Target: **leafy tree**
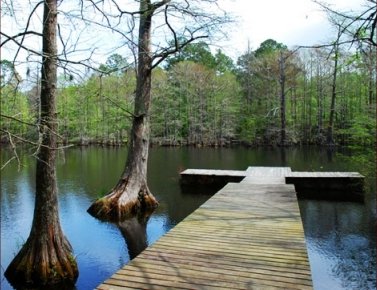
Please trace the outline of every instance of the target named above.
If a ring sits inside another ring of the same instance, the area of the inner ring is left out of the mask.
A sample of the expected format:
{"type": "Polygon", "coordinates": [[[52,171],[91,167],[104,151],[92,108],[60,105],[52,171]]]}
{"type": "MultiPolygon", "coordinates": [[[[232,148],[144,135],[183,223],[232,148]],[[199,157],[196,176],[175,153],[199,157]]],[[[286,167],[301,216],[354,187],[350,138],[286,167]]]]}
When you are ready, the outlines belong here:
{"type": "Polygon", "coordinates": [[[216,62],[215,68],[217,72],[222,73],[228,72],[232,72],[235,70],[235,66],[232,59],[221,51],[222,50],[218,49],[214,57],[215,57],[215,64],[216,62]]]}
{"type": "Polygon", "coordinates": [[[191,61],[203,65],[207,66],[209,68],[216,68],[216,59],[211,52],[208,44],[202,41],[195,43],[191,43],[186,46],[175,55],[167,58],[166,63],[167,63],[166,68],[169,69],[175,64],[179,62],[186,61],[191,61]]]}
{"type": "Polygon", "coordinates": [[[131,114],[133,102],[135,85],[135,77],[133,71],[127,70],[121,74],[113,73],[109,75],[94,74],[84,82],[80,84],[74,84],[60,88],[58,101],[59,123],[59,132],[64,138],[66,143],[72,143],[84,145],[93,143],[100,144],[117,145],[125,142],[131,125],[131,114]]]}
{"type": "Polygon", "coordinates": [[[112,73],[117,72],[118,74],[123,72],[127,70],[129,67],[129,65],[126,59],[119,54],[115,53],[116,54],[113,54],[107,59],[106,64],[103,64],[99,66],[99,70],[104,72],[105,73],[112,73]]]}
{"type": "Polygon", "coordinates": [[[235,127],[239,105],[239,88],[238,83],[234,75],[230,72],[219,74],[214,70],[200,64],[189,61],[181,61],[173,66],[168,72],[168,75],[159,73],[158,89],[157,100],[154,94],[155,99],[152,108],[152,128],[158,128],[156,131],[152,130],[154,137],[163,137],[164,141],[170,144],[181,144],[185,141],[186,144],[204,145],[224,145],[231,139],[235,139],[235,127]]]}
{"type": "MultiPolygon", "coordinates": [[[[253,52],[249,51],[244,55],[240,57],[238,61],[240,69],[239,76],[243,82],[247,105],[250,115],[250,105],[252,99],[258,99],[258,101],[254,106],[253,112],[258,112],[269,118],[268,122],[264,123],[267,125],[266,131],[269,131],[270,138],[275,139],[278,133],[276,126],[277,120],[277,116],[276,112],[280,112],[280,144],[286,145],[286,94],[290,88],[287,88],[288,77],[287,76],[288,70],[293,71],[290,67],[294,67],[294,63],[288,59],[294,52],[289,52],[286,46],[271,39],[269,39],[261,43],[260,47],[253,52]]],[[[242,124],[254,124],[254,122],[249,122],[245,119],[242,124]]],[[[294,75],[290,75],[290,79],[294,80],[294,75]]]]}
{"type": "Polygon", "coordinates": [[[272,39],[268,39],[266,40],[260,44],[259,48],[255,51],[255,57],[259,57],[264,55],[268,55],[272,53],[274,53],[278,51],[285,50],[287,49],[287,46],[272,39]]]}

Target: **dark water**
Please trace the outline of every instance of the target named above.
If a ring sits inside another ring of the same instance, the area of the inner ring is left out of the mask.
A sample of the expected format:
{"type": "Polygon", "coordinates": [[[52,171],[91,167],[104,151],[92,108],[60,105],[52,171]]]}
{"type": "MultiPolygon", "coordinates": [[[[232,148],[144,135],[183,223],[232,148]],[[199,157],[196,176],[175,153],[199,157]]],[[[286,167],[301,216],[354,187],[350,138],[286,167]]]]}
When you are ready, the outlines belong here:
{"type": "MultiPolygon", "coordinates": [[[[293,170],[318,171],[354,171],[364,167],[360,164],[354,164],[338,154],[330,154],[324,150],[313,148],[289,149],[222,149],[164,148],[151,148],[149,166],[149,186],[160,202],[160,206],[144,226],[135,229],[131,224],[117,225],[99,222],[85,212],[93,200],[110,189],[116,182],[123,168],[126,155],[125,149],[93,148],[76,149],[60,152],[57,168],[61,222],[64,232],[73,246],[79,267],[80,275],[76,285],[77,289],[92,289],[107,278],[127,262],[141,244],[150,245],[210,197],[205,191],[197,194],[182,193],[178,184],[178,173],[185,168],[206,168],[243,170],[250,166],[290,166],[293,170]],[[130,241],[130,234],[133,230],[137,232],[130,241]]],[[[364,203],[300,200],[300,208],[303,219],[315,289],[376,289],[376,221],[375,180],[369,180],[367,186],[367,195],[364,203]]],[[[1,172],[1,289],[12,289],[4,278],[4,270],[27,238],[30,230],[34,205],[35,169],[35,160],[26,153],[20,155],[23,165],[19,171],[14,161],[1,172]]],[[[10,152],[2,150],[2,164],[11,157],[10,152]]],[[[371,175],[375,177],[375,170],[371,175]]]]}

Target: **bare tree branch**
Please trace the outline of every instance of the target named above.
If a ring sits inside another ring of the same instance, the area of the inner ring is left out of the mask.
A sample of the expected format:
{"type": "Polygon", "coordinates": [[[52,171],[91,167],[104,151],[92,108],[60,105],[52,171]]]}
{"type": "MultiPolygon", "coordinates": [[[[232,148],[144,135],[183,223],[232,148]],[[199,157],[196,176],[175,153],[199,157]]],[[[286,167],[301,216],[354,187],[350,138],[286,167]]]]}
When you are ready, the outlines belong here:
{"type": "Polygon", "coordinates": [[[5,115],[0,113],[0,117],[12,120],[20,123],[23,124],[34,127],[37,127],[38,129],[38,124],[35,124],[24,121],[19,119],[12,116],[5,115]]]}
{"type": "Polygon", "coordinates": [[[361,12],[357,14],[352,14],[349,12],[343,12],[337,11],[333,9],[327,4],[321,1],[315,0],[311,0],[320,6],[328,15],[332,23],[339,25],[342,23],[342,29],[341,34],[347,34],[353,38],[347,42],[352,44],[356,42],[366,42],[370,43],[374,46],[377,46],[376,39],[375,30],[376,32],[377,18],[376,3],[370,0],[371,5],[361,12]],[[368,36],[363,35],[369,31],[368,36]],[[352,28],[356,25],[356,28],[352,28]]]}
{"type": "Polygon", "coordinates": [[[9,163],[15,159],[18,159],[16,158],[18,157],[15,156],[11,157],[8,161],[4,163],[0,169],[0,171],[4,169],[9,163]]]}
{"type": "Polygon", "coordinates": [[[7,42],[15,39],[22,36],[23,38],[26,35],[31,35],[29,34],[35,35],[41,37],[42,37],[42,34],[34,31],[23,31],[25,32],[21,32],[13,36],[9,36],[3,33],[2,33],[7,39],[0,43],[0,47],[1,47],[7,43],[7,42]]]}
{"type": "Polygon", "coordinates": [[[7,130],[0,128],[0,131],[14,138],[19,140],[24,143],[40,147],[44,147],[53,150],[57,150],[69,148],[75,146],[73,145],[62,146],[54,147],[50,147],[46,145],[41,144],[41,142],[34,142],[27,139],[21,137],[17,135],[12,133],[7,130]]]}
{"type": "Polygon", "coordinates": [[[126,113],[127,113],[128,116],[127,117],[131,119],[134,117],[138,117],[137,116],[133,114],[133,113],[128,110],[124,108],[118,103],[109,97],[104,96],[107,101],[108,101],[126,113]]]}
{"type": "MultiPolygon", "coordinates": [[[[8,132],[7,131],[9,142],[11,146],[14,156],[16,159],[18,163],[18,171],[20,171],[20,165],[21,163],[17,152],[16,147],[12,139],[12,135],[8,132]]],[[[1,167],[4,168],[4,167],[5,166],[1,167]]]]}

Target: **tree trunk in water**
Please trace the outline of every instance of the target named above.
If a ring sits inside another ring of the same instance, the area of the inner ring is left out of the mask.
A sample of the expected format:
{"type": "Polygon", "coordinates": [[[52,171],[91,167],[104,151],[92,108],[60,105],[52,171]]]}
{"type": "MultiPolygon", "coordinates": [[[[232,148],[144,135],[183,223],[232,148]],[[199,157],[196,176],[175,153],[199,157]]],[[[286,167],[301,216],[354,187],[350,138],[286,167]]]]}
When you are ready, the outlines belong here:
{"type": "Polygon", "coordinates": [[[120,221],[133,215],[138,212],[157,207],[158,203],[149,190],[147,184],[147,166],[149,143],[149,110],[151,98],[151,78],[152,68],[151,45],[151,23],[154,10],[150,0],[142,0],[140,3],[140,9],[141,13],[140,18],[138,51],[138,70],[134,112],[132,129],[126,166],[121,178],[115,187],[104,197],[96,201],[89,207],[88,212],[96,218],[104,220],[120,221]]]}
{"type": "Polygon", "coordinates": [[[57,83],[56,72],[57,68],[56,59],[57,52],[56,39],[57,15],[57,0],[46,0],[44,5],[43,28],[43,37],[42,82],[40,101],[41,105],[40,128],[41,146],[38,153],[36,169],[36,194],[34,214],[31,232],[26,242],[5,271],[5,275],[10,283],[17,287],[31,287],[50,286],[60,284],[74,284],[78,276],[77,265],[73,255],[71,246],[61,230],[59,219],[55,164],[56,156],[56,133],[57,129],[56,108],[56,87],[57,83]]]}

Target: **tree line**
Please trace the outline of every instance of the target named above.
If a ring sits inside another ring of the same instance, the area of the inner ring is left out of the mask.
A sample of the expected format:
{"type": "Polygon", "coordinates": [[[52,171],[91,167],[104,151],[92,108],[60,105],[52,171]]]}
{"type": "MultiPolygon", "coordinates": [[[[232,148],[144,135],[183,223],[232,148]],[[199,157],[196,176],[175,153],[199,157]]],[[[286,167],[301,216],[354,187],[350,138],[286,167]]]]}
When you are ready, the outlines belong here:
{"type": "MultiPolygon", "coordinates": [[[[375,142],[376,69],[374,65],[376,61],[375,48],[365,46],[362,50],[347,51],[338,46],[300,49],[292,50],[272,39],[267,39],[255,50],[249,49],[237,59],[236,63],[219,49],[214,54],[205,42],[191,43],[176,55],[169,58],[155,70],[152,76],[151,135],[153,144],[168,145],[224,146],[233,144],[262,145],[329,144],[351,145],[355,143],[369,145],[375,142]]],[[[66,75],[60,75],[57,101],[59,142],[66,144],[95,144],[118,145],[127,142],[131,125],[136,79],[135,71],[120,54],[114,54],[86,79],[79,82],[66,75]]],[[[2,74],[2,115],[11,116],[2,122],[2,141],[9,141],[14,133],[14,141],[36,137],[37,131],[30,128],[30,124],[36,124],[38,117],[40,83],[36,84],[30,91],[22,92],[17,89],[18,74],[9,61],[3,60],[1,64],[2,74]]]]}

